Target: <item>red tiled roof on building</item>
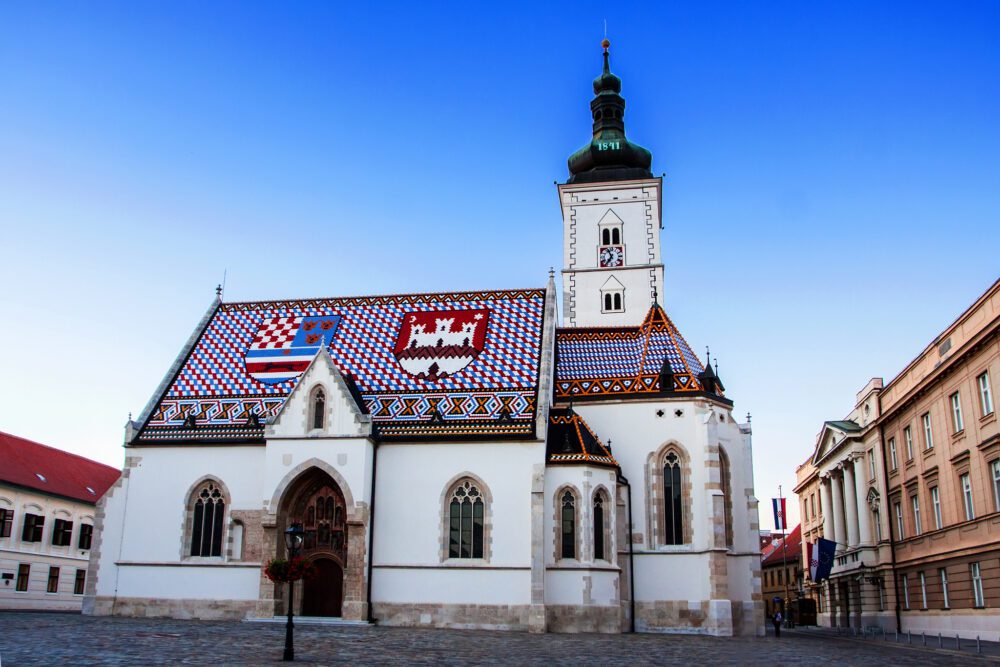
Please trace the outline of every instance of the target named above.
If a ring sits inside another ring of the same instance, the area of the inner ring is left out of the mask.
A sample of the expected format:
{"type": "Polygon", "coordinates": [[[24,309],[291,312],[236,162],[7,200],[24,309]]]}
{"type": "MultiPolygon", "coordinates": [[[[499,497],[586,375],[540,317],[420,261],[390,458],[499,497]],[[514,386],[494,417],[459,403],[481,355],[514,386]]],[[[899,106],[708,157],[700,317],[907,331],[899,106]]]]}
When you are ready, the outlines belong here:
{"type": "Polygon", "coordinates": [[[116,481],[120,474],[119,470],[83,457],[0,431],[0,483],[7,483],[92,504],[96,503],[109,487],[116,481]]]}
{"type": "Polygon", "coordinates": [[[762,566],[780,565],[785,561],[792,563],[797,559],[801,559],[801,526],[797,525],[784,541],[777,539],[769,545],[770,551],[762,560],[762,566]]]}

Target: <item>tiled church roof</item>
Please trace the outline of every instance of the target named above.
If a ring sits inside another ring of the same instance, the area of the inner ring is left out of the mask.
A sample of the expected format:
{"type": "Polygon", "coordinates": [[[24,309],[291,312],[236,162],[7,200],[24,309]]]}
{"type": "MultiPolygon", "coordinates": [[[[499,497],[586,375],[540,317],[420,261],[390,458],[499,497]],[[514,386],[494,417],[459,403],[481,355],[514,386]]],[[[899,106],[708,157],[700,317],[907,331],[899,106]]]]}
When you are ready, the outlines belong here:
{"type": "Polygon", "coordinates": [[[530,290],[384,296],[219,304],[196,337],[194,345],[142,422],[137,441],[234,441],[261,440],[265,421],[276,414],[321,344],[326,345],[339,369],[356,389],[379,434],[384,437],[441,436],[533,436],[538,386],[546,290],[530,290]]]}
{"type": "Polygon", "coordinates": [[[89,459],[6,433],[0,433],[0,483],[7,483],[91,504],[95,504],[109,487],[118,479],[120,471],[116,469],[89,459]]]}
{"type": "Polygon", "coordinates": [[[683,337],[660,306],[654,303],[641,325],[637,327],[578,328],[557,329],[556,337],[555,399],[569,398],[607,397],[661,392],[660,376],[666,358],[673,378],[673,387],[667,387],[667,391],[683,392],[704,391],[699,375],[704,372],[704,368],[683,337]]]}
{"type": "Polygon", "coordinates": [[[547,442],[547,462],[557,464],[587,464],[617,467],[618,465],[611,452],[610,446],[603,443],[590,428],[586,421],[570,408],[554,408],[550,411],[547,442]]]}

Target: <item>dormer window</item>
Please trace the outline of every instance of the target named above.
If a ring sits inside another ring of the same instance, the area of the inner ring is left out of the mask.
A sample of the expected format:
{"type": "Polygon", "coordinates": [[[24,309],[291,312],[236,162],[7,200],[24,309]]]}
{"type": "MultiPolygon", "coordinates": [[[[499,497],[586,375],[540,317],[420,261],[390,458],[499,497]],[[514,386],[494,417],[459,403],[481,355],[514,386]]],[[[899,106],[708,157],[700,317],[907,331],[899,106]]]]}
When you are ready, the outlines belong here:
{"type": "Polygon", "coordinates": [[[313,393],[311,404],[312,416],[312,427],[314,430],[323,429],[325,425],[325,394],[322,388],[318,387],[313,393]]]}

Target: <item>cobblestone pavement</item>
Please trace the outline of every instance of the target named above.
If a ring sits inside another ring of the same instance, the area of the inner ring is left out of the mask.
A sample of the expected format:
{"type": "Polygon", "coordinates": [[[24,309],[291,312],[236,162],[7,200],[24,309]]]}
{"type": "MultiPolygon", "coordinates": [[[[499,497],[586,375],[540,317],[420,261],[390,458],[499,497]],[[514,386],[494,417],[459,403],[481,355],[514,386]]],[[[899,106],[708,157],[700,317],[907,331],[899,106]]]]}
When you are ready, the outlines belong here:
{"type": "MultiPolygon", "coordinates": [[[[719,665],[790,665],[822,662],[832,664],[868,665],[985,664],[987,659],[965,654],[832,637],[819,633],[784,633],[781,638],[717,638],[669,635],[533,635],[522,633],[365,627],[296,626],[296,657],[298,663],[314,665],[472,665],[495,664],[528,665],[637,665],[695,663],[715,667],[719,665]]],[[[279,624],[104,618],[64,614],[0,612],[0,659],[3,667],[26,665],[258,665],[280,663],[285,629],[279,624]]]]}

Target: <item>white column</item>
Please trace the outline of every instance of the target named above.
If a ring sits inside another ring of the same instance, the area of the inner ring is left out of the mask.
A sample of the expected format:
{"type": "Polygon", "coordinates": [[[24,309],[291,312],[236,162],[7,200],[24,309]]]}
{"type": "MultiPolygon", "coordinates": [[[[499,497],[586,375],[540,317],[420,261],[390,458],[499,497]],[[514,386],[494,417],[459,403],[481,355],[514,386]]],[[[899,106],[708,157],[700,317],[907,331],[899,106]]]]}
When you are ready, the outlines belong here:
{"type": "Polygon", "coordinates": [[[832,501],[830,509],[833,516],[833,540],[838,543],[837,549],[839,550],[845,542],[843,510],[843,497],[840,482],[832,473],[830,479],[832,494],[832,501]]]}
{"type": "Polygon", "coordinates": [[[834,518],[833,504],[831,496],[831,492],[832,478],[828,476],[822,478],[820,483],[823,521],[823,537],[828,540],[835,540],[834,518]]]}
{"type": "Polygon", "coordinates": [[[859,540],[861,544],[866,545],[872,544],[872,531],[871,526],[872,520],[871,513],[868,507],[866,493],[867,484],[861,483],[865,474],[864,457],[860,456],[854,460],[854,473],[856,489],[856,502],[858,518],[859,534],[859,540]]]}
{"type": "Polygon", "coordinates": [[[856,498],[854,467],[850,461],[845,461],[843,466],[844,478],[844,491],[845,513],[848,541],[848,545],[852,548],[858,545],[858,509],[856,498]]]}

